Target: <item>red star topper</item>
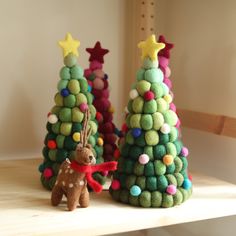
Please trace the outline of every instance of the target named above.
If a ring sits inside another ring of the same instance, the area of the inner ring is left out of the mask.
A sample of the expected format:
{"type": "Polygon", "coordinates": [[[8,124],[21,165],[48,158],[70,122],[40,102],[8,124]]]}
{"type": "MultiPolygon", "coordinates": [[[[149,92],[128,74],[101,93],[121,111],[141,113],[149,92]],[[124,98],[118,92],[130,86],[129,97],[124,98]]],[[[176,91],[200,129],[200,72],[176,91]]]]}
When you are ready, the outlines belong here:
{"type": "Polygon", "coordinates": [[[108,53],[110,51],[106,49],[104,49],[102,48],[100,43],[101,42],[97,41],[94,47],[95,48],[86,48],[86,51],[91,54],[90,55],[89,61],[92,62],[90,61],[95,61],[95,60],[101,63],[104,63],[104,58],[103,60],[104,55],[108,53]]]}
{"type": "Polygon", "coordinates": [[[158,54],[158,56],[162,56],[168,58],[170,58],[170,51],[169,53],[170,49],[172,49],[174,46],[174,44],[166,42],[166,40],[164,36],[162,35],[160,35],[159,38],[158,42],[163,43],[165,44],[165,48],[161,50],[160,51],[158,54]]]}

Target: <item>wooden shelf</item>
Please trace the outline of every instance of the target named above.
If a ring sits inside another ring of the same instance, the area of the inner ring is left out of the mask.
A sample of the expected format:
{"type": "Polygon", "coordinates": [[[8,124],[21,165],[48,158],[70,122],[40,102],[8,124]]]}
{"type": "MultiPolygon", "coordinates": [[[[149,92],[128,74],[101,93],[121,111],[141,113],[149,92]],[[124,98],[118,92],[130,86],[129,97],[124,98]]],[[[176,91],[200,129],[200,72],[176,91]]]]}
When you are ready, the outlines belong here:
{"type": "Polygon", "coordinates": [[[100,194],[91,193],[91,202],[89,207],[85,209],[77,209],[72,212],[65,211],[65,205],[58,207],[52,207],[50,204],[50,192],[43,189],[40,183],[37,167],[41,160],[35,159],[33,160],[0,161],[0,184],[1,188],[0,195],[0,235],[65,235],[65,231],[68,235],[99,235],[116,233],[129,231],[170,225],[228,216],[236,214],[236,185],[231,184],[217,179],[197,174],[193,174],[194,193],[191,199],[179,206],[167,209],[149,209],[137,208],[126,205],[120,204],[112,200],[107,190],[100,194]]]}

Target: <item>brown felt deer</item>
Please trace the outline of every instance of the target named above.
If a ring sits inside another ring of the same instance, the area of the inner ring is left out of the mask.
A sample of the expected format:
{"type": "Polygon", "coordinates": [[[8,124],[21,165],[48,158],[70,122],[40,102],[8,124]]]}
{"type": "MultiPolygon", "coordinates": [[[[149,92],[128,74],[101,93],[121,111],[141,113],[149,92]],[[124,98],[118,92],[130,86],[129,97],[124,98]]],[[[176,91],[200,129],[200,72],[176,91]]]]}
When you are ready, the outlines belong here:
{"type": "Polygon", "coordinates": [[[89,193],[87,187],[87,182],[92,189],[96,192],[102,192],[102,186],[92,178],[92,172],[102,171],[115,170],[117,163],[115,162],[110,162],[104,163],[97,165],[93,165],[97,162],[92,151],[92,146],[87,143],[89,136],[91,132],[91,128],[88,129],[88,123],[90,119],[90,113],[87,108],[85,115],[83,126],[80,137],[80,142],[77,147],[74,161],[70,162],[68,158],[62,163],[58,173],[57,179],[53,188],[51,198],[51,202],[53,206],[57,206],[61,201],[64,194],[67,198],[67,206],[70,212],[75,209],[79,203],[80,207],[88,207],[89,203],[89,193]]]}

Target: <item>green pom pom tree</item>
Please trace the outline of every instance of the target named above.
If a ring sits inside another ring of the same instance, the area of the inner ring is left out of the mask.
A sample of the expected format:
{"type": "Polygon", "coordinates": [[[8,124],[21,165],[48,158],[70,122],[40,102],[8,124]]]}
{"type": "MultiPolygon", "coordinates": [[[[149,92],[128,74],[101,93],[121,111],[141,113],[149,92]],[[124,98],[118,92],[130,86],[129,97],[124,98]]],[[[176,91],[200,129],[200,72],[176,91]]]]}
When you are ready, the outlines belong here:
{"type": "Polygon", "coordinates": [[[112,183],[109,190],[113,198],[118,201],[135,206],[146,207],[172,207],[180,204],[189,198],[192,192],[192,184],[189,176],[187,170],[188,163],[186,158],[188,154],[188,149],[184,147],[180,139],[178,127],[179,120],[172,105],[172,94],[165,82],[163,72],[159,65],[157,53],[165,47],[165,43],[157,43],[154,34],[145,41],[140,43],[139,46],[142,50],[143,65],[137,72],[137,78],[130,92],[130,99],[128,103],[127,110],[126,120],[122,128],[124,135],[120,140],[119,144],[120,156],[118,160],[118,169],[114,173],[112,183]]]}
{"type": "MultiPolygon", "coordinates": [[[[84,76],[84,70],[78,65],[77,61],[79,41],[73,39],[70,34],[67,34],[65,41],[60,41],[59,43],[63,50],[64,54],[64,65],[60,71],[60,79],[57,86],[58,91],[55,95],[54,99],[55,103],[48,115],[48,121],[46,127],[48,132],[46,135],[44,142],[44,147],[42,151],[44,159],[42,164],[38,167],[41,174],[41,181],[44,187],[51,190],[54,186],[60,165],[67,158],[73,161],[76,148],[80,141],[80,133],[85,116],[85,112],[88,108],[90,110],[91,118],[89,122],[89,126],[92,130],[88,142],[92,145],[94,154],[96,158],[96,163],[101,163],[104,161],[102,157],[103,151],[103,147],[98,144],[97,141],[99,137],[98,130],[98,125],[96,119],[96,108],[92,105],[93,101],[93,95],[89,92],[87,80],[84,76]]],[[[94,173],[94,178],[103,185],[105,181],[105,177],[98,173],[94,173]]]]}

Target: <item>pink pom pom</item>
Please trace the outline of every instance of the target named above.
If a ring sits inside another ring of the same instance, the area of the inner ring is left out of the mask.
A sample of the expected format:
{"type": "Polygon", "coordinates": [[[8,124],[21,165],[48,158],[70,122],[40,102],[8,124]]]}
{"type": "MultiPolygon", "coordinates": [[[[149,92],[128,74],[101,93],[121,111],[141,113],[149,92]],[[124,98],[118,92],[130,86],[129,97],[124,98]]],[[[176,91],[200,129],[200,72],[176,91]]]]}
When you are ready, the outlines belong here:
{"type": "Polygon", "coordinates": [[[165,75],[166,77],[170,77],[171,73],[171,71],[169,67],[166,67],[165,70],[165,75]]]}
{"type": "Polygon", "coordinates": [[[165,77],[163,81],[168,87],[170,90],[172,88],[172,84],[171,80],[166,77],[165,77]]]}
{"type": "Polygon", "coordinates": [[[176,112],[176,107],[174,103],[171,103],[169,107],[171,108],[169,109],[175,112],[176,112]]]}
{"type": "Polygon", "coordinates": [[[167,67],[169,63],[169,59],[165,57],[159,56],[158,58],[159,62],[159,66],[160,65],[165,68],[167,67]]]}
{"type": "Polygon", "coordinates": [[[119,181],[114,179],[112,182],[111,187],[113,190],[119,190],[120,188],[120,182],[119,181]]]}
{"type": "Polygon", "coordinates": [[[102,64],[100,62],[96,61],[92,61],[91,63],[90,61],[90,68],[92,71],[98,69],[102,69],[102,64]]]}
{"type": "Polygon", "coordinates": [[[181,151],[181,155],[185,157],[187,157],[189,153],[188,149],[186,147],[182,147],[181,151]]]}
{"type": "Polygon", "coordinates": [[[180,120],[178,118],[178,120],[175,126],[177,128],[179,128],[181,124],[180,120]]]}
{"type": "Polygon", "coordinates": [[[153,92],[151,91],[147,91],[146,93],[145,91],[144,98],[146,101],[150,101],[150,100],[154,99],[155,96],[153,92]]]}
{"type": "Polygon", "coordinates": [[[79,106],[80,110],[84,113],[88,108],[88,105],[85,103],[81,103],[79,106]]]}
{"type": "Polygon", "coordinates": [[[46,168],[43,173],[43,175],[46,179],[50,179],[53,175],[53,172],[51,168],[46,168]]]}
{"type": "Polygon", "coordinates": [[[171,195],[174,195],[175,194],[177,190],[176,191],[176,186],[171,184],[172,185],[170,185],[167,187],[166,192],[171,195]]]}
{"type": "Polygon", "coordinates": [[[84,71],[84,75],[87,79],[89,77],[92,72],[91,69],[85,69],[84,71]]]}
{"type": "Polygon", "coordinates": [[[93,82],[93,87],[98,90],[102,90],[104,87],[104,83],[102,79],[97,77],[97,79],[96,77],[94,81],[93,82]]]}
{"type": "Polygon", "coordinates": [[[149,162],[149,156],[146,154],[141,154],[139,157],[139,163],[144,165],[145,164],[149,162]]]}
{"type": "Polygon", "coordinates": [[[107,176],[109,172],[107,171],[103,171],[100,173],[104,176],[107,176]]]}
{"type": "Polygon", "coordinates": [[[102,70],[98,69],[93,71],[96,76],[96,77],[103,78],[104,78],[104,72],[102,70]]]}

